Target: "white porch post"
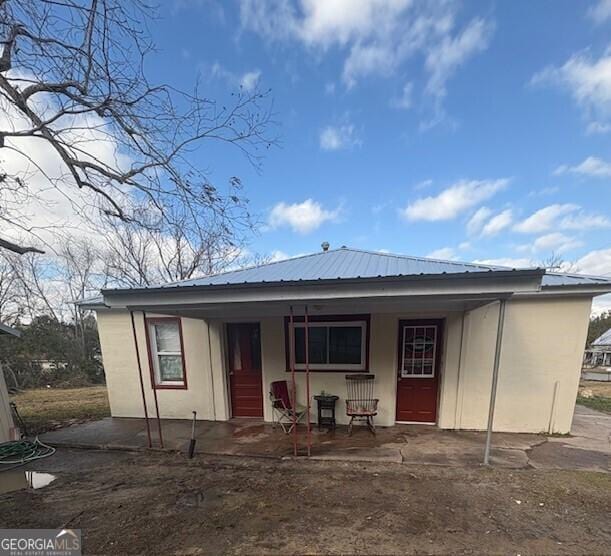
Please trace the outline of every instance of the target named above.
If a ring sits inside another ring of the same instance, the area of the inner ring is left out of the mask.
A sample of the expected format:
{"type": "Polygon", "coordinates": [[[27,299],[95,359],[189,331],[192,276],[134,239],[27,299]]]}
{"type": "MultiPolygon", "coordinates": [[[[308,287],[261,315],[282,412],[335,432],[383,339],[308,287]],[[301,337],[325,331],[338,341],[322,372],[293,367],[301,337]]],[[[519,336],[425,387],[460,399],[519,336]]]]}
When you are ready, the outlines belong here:
{"type": "Polygon", "coordinates": [[[503,334],[506,299],[500,299],[497,329],[496,343],[493,367],[492,383],[490,399],[485,449],[484,457],[483,461],[484,465],[489,465],[490,450],[496,398],[501,351],[503,334]]]}

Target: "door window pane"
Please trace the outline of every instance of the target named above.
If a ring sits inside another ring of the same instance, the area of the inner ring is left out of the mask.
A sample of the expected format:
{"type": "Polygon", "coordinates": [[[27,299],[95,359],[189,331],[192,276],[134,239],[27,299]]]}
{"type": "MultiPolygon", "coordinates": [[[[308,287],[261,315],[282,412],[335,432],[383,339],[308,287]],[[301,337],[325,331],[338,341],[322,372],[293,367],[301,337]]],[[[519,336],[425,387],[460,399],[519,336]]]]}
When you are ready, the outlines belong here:
{"type": "Polygon", "coordinates": [[[347,326],[343,327],[329,327],[329,363],[340,364],[360,364],[362,352],[362,328],[359,326],[347,326]]]}

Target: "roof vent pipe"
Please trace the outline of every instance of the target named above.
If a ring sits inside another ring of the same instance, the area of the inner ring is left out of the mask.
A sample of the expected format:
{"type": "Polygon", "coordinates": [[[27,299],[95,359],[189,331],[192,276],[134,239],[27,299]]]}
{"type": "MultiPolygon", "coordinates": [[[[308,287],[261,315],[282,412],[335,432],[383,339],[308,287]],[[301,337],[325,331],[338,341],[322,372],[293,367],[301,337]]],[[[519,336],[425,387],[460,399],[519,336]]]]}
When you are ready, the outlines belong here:
{"type": "Polygon", "coordinates": [[[329,250],[330,246],[329,242],[325,241],[320,245],[323,251],[323,252],[327,252],[329,250]]]}

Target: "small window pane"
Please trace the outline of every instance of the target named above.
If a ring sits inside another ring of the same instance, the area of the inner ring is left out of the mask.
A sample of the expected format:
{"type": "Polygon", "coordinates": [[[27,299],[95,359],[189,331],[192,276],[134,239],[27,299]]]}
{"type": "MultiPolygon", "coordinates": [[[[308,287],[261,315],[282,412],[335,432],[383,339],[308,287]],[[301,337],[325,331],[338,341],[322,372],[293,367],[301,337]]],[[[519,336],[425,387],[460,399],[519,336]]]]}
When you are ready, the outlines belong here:
{"type": "MultiPolygon", "coordinates": [[[[309,351],[309,364],[323,364],[327,363],[327,327],[315,326],[310,326],[308,335],[309,351]]],[[[298,364],[305,364],[305,327],[295,327],[295,362],[298,364]]]]}
{"type": "Polygon", "coordinates": [[[154,325],[157,350],[159,352],[181,352],[178,323],[174,322],[169,323],[157,323],[154,325]]]}
{"type": "Polygon", "coordinates": [[[177,355],[158,355],[160,378],[162,382],[169,381],[183,381],[183,372],[181,356],[177,355]]]}
{"type": "Polygon", "coordinates": [[[362,328],[359,326],[344,326],[340,327],[329,327],[329,363],[336,364],[361,364],[362,344],[362,328]]]}

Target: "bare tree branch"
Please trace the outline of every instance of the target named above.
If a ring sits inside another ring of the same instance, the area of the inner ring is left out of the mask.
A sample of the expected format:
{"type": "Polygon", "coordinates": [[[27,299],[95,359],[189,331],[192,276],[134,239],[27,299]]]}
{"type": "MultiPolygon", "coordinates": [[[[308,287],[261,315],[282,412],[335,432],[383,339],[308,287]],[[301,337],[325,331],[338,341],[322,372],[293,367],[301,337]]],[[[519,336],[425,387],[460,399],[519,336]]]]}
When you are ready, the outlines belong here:
{"type": "Polygon", "coordinates": [[[22,246],[1,238],[0,239],[0,248],[9,250],[10,251],[22,255],[28,253],[36,253],[43,254],[45,252],[35,247],[22,246]]]}
{"type": "MultiPolygon", "coordinates": [[[[175,224],[177,210],[184,212],[194,236],[186,237],[190,243],[198,243],[201,230],[212,223],[228,222],[231,213],[239,219],[250,218],[236,180],[223,188],[213,186],[199,162],[206,156],[206,146],[211,143],[232,145],[258,170],[265,150],[277,142],[268,132],[274,126],[270,91],[238,89],[226,103],[218,102],[201,93],[199,83],[190,94],[168,85],[149,83],[144,71],[146,57],[153,49],[146,24],[155,14],[155,9],[138,0],[4,0],[0,4],[0,108],[8,117],[0,127],[0,154],[5,147],[31,161],[31,141],[40,141],[52,149],[61,165],[60,175],[42,171],[49,186],[68,196],[76,211],[94,210],[123,221],[157,230],[169,231],[175,224]],[[101,154],[92,147],[103,143],[109,147],[101,154]]],[[[2,215],[5,222],[23,223],[24,217],[16,203],[2,215]]],[[[11,179],[19,179],[30,195],[36,195],[26,175],[11,175],[11,179]]]]}

